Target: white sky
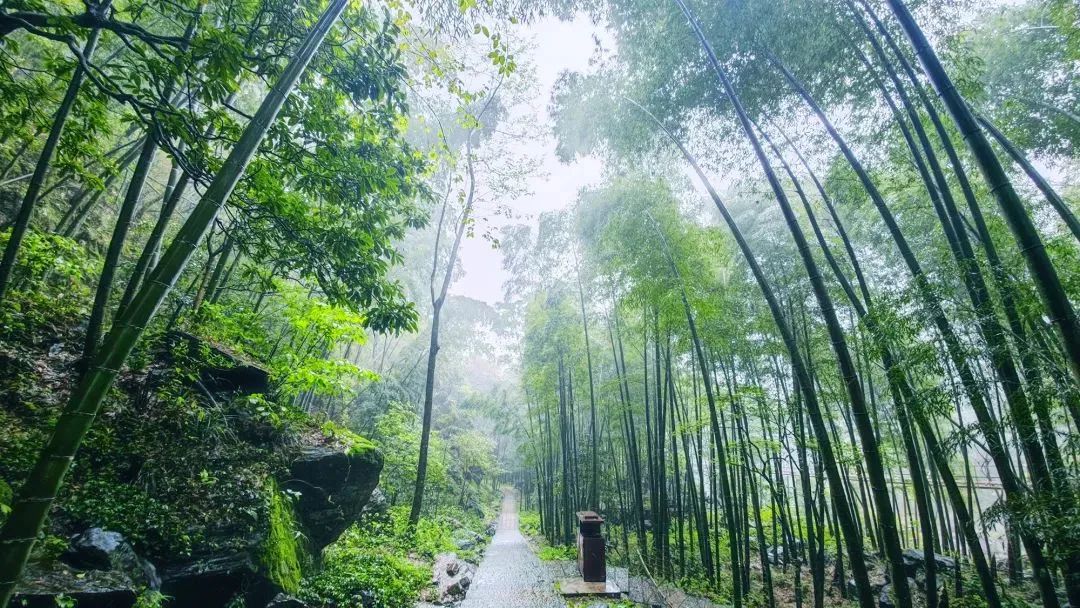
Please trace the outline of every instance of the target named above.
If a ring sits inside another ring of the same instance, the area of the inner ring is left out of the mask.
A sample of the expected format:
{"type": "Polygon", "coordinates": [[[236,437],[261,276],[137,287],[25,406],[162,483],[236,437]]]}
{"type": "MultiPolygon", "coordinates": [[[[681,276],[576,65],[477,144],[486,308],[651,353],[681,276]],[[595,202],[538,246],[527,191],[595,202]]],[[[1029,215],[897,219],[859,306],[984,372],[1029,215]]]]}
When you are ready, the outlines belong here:
{"type": "MultiPolygon", "coordinates": [[[[594,48],[594,35],[606,40],[608,36],[601,26],[595,25],[582,16],[572,21],[564,22],[549,17],[520,27],[520,36],[533,44],[532,49],[518,54],[520,62],[534,65],[536,80],[536,98],[525,111],[532,114],[534,124],[543,125],[549,136],[543,141],[520,142],[521,151],[540,157],[541,167],[528,180],[527,195],[508,202],[517,217],[513,221],[501,217],[491,218],[492,228],[512,223],[534,222],[541,212],[564,208],[575,200],[579,189],[599,182],[602,174],[602,163],[596,159],[580,159],[571,164],[562,164],[555,155],[555,141],[550,135],[552,121],[547,110],[554,84],[563,71],[587,71],[590,57],[594,48]]],[[[502,253],[478,235],[463,241],[460,252],[460,259],[464,273],[450,288],[451,293],[477,299],[493,304],[502,300],[503,284],[509,275],[502,269],[502,253]]]]}

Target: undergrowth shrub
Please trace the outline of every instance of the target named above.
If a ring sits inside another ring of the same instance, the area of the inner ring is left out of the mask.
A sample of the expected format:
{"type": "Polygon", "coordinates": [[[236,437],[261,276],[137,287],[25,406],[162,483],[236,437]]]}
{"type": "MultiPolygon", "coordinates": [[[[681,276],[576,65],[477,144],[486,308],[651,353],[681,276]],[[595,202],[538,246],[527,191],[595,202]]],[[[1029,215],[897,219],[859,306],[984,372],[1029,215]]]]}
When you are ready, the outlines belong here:
{"type": "MultiPolygon", "coordinates": [[[[71,324],[78,321],[87,313],[91,298],[90,286],[98,270],[98,258],[90,254],[75,240],[57,235],[28,231],[22,243],[11,279],[12,289],[0,305],[0,335],[25,331],[45,325],[71,324]]],[[[5,230],[0,233],[0,249],[6,246],[11,230],[5,230]]]]}
{"type": "Polygon", "coordinates": [[[434,517],[422,517],[410,533],[408,522],[409,506],[400,505],[389,509],[384,516],[353,525],[334,543],[324,550],[321,570],[308,576],[302,581],[299,596],[312,604],[348,607],[372,605],[381,608],[413,607],[431,577],[431,564],[437,554],[453,552],[466,561],[477,562],[483,549],[481,542],[471,549],[460,549],[455,542],[455,535],[473,537],[483,529],[484,518],[457,508],[451,508],[434,517]],[[361,604],[363,597],[369,603],[361,604]]]}
{"type": "Polygon", "coordinates": [[[299,593],[300,598],[311,603],[337,605],[345,607],[373,606],[377,608],[412,608],[431,575],[429,567],[411,562],[401,550],[402,539],[394,539],[385,527],[378,526],[373,529],[364,529],[354,525],[335,542],[324,550],[322,570],[302,581],[299,593]]]}
{"type": "Polygon", "coordinates": [[[519,513],[519,527],[523,535],[533,537],[539,536],[542,533],[540,528],[541,522],[539,512],[533,511],[523,511],[519,513]]]}
{"type": "Polygon", "coordinates": [[[547,545],[540,548],[538,552],[538,557],[543,561],[572,560],[576,559],[577,555],[577,548],[571,545],[561,545],[555,546],[547,545]]]}

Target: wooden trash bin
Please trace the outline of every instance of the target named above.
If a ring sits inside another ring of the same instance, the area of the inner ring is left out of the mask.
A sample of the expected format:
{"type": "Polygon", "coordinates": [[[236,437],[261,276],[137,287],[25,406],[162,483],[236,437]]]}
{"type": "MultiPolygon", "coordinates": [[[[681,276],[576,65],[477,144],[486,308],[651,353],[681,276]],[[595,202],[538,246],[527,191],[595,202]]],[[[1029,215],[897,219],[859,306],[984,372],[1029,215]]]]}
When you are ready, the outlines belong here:
{"type": "Polygon", "coordinates": [[[598,514],[592,511],[583,511],[576,514],[579,522],[579,530],[577,538],[578,560],[578,568],[585,582],[606,582],[606,565],[605,542],[601,532],[601,527],[604,521],[598,514]]]}

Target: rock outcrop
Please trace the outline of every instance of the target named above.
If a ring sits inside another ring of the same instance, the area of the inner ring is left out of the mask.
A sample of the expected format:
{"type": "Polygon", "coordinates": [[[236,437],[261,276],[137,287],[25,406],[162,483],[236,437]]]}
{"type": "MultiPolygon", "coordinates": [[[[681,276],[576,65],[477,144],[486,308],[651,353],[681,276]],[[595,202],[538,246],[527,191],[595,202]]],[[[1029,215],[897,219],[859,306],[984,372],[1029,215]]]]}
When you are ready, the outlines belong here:
{"type": "MultiPolygon", "coordinates": [[[[192,334],[172,332],[154,362],[143,371],[123,373],[116,386],[131,399],[113,411],[119,421],[109,455],[119,471],[137,470],[153,451],[144,449],[148,440],[198,455],[204,449],[218,460],[176,458],[167,462],[181,463],[168,470],[172,488],[183,487],[199,470],[178,467],[203,467],[215,492],[173,493],[163,499],[154,495],[155,489],[140,487],[150,500],[183,500],[188,495],[200,508],[198,517],[181,509],[161,509],[179,520],[170,540],[190,532],[191,545],[163,550],[158,536],[143,533],[139,549],[156,563],[157,569],[116,531],[86,527],[100,524],[92,509],[75,517],[55,517],[49,534],[60,537],[75,531],[59,560],[44,556],[31,566],[19,587],[19,605],[55,607],[60,594],[75,600],[80,608],[129,608],[145,590],[160,590],[170,607],[222,608],[240,596],[250,608],[262,608],[277,600],[280,608],[291,607],[290,598],[278,595],[296,590],[314,556],[360,518],[378,482],[384,460],[373,444],[345,430],[329,428],[311,420],[271,422],[245,396],[261,393],[266,404],[274,406],[268,371],[244,357],[192,334]],[[208,439],[193,433],[182,433],[186,427],[155,424],[159,421],[141,415],[159,387],[174,385],[178,379],[216,418],[228,420],[228,432],[208,439]],[[216,483],[214,463],[222,464],[229,483],[216,483]],[[136,435],[152,426],[155,435],[136,435]]],[[[132,479],[104,475],[103,488],[121,486],[132,479]]],[[[7,484],[0,481],[0,497],[11,497],[7,484]]],[[[122,530],[135,538],[138,521],[122,530]]]]}
{"type": "Polygon", "coordinates": [[[46,566],[35,564],[28,566],[18,590],[12,601],[12,605],[27,608],[56,608],[58,597],[62,595],[74,601],[79,608],[128,608],[133,606],[141,590],[137,583],[122,573],[101,570],[81,571],[59,562],[46,566]]]}
{"type": "Polygon", "coordinates": [[[214,398],[236,395],[248,395],[268,392],[270,388],[270,380],[269,371],[255,363],[223,347],[186,332],[175,331],[168,336],[168,341],[172,348],[180,348],[186,350],[186,355],[194,359],[207,360],[208,364],[201,368],[198,380],[198,387],[214,398]]]}
{"type": "MultiPolygon", "coordinates": [[[[925,570],[926,561],[924,552],[916,549],[908,549],[903,552],[902,556],[906,575],[911,578],[917,578],[919,574],[925,570]]],[[[957,566],[953,558],[939,554],[934,554],[934,560],[938,572],[950,572],[957,566]]]]}
{"type": "MultiPolygon", "coordinates": [[[[879,590],[878,608],[896,608],[896,603],[892,591],[892,583],[887,583],[879,590]]],[[[916,588],[914,579],[908,578],[908,586],[914,591],[916,588]]]]}
{"type": "Polygon", "coordinates": [[[31,607],[56,607],[56,596],[62,594],[74,600],[79,608],[120,608],[131,606],[142,591],[159,589],[161,582],[153,565],[139,556],[120,533],[96,528],[92,528],[72,538],[69,550],[56,562],[32,565],[26,573],[13,605],[31,607]]]}
{"type": "Polygon", "coordinates": [[[73,538],[67,552],[61,557],[64,562],[78,569],[123,572],[142,587],[155,590],[160,588],[161,581],[153,564],[136,554],[135,550],[120,533],[95,527],[89,529],[73,538]]]}
{"type": "Polygon", "coordinates": [[[304,449],[290,466],[290,479],[281,480],[283,489],[300,494],[295,510],[312,549],[316,553],[339,537],[349,525],[359,520],[378,482],[383,463],[382,455],[370,443],[343,448],[327,446],[304,449]]]}
{"type": "Polygon", "coordinates": [[[171,599],[172,606],[196,606],[217,607],[226,606],[234,597],[243,594],[247,606],[262,606],[280,591],[264,574],[258,562],[249,551],[230,555],[211,557],[169,569],[163,575],[162,592],[171,599]]]}
{"type": "Polygon", "coordinates": [[[297,598],[283,593],[280,593],[267,604],[265,608],[309,608],[308,604],[305,603],[297,598]]]}
{"type": "MultiPolygon", "coordinates": [[[[288,478],[278,480],[279,487],[298,496],[293,505],[295,518],[307,543],[307,551],[314,556],[338,538],[347,527],[358,520],[378,482],[382,466],[382,455],[370,443],[355,444],[349,447],[329,445],[304,447],[299,450],[288,471],[288,478]]],[[[242,593],[247,606],[265,606],[285,590],[272,579],[261,559],[265,538],[260,537],[252,541],[249,550],[229,555],[213,556],[170,569],[165,573],[162,589],[166,595],[174,597],[176,606],[203,606],[209,608],[224,606],[230,599],[242,593]]]]}

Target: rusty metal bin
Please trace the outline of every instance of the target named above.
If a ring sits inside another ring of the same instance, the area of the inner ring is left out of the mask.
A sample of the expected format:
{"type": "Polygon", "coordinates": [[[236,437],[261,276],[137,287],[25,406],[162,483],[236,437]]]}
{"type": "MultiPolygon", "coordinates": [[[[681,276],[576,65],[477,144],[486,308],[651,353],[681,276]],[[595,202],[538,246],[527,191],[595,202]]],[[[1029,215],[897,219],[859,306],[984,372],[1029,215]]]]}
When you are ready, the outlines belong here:
{"type": "Polygon", "coordinates": [[[601,533],[601,528],[604,521],[598,514],[592,511],[583,511],[576,514],[579,522],[579,530],[577,538],[578,560],[578,568],[585,582],[606,582],[606,562],[605,543],[601,533]]]}

